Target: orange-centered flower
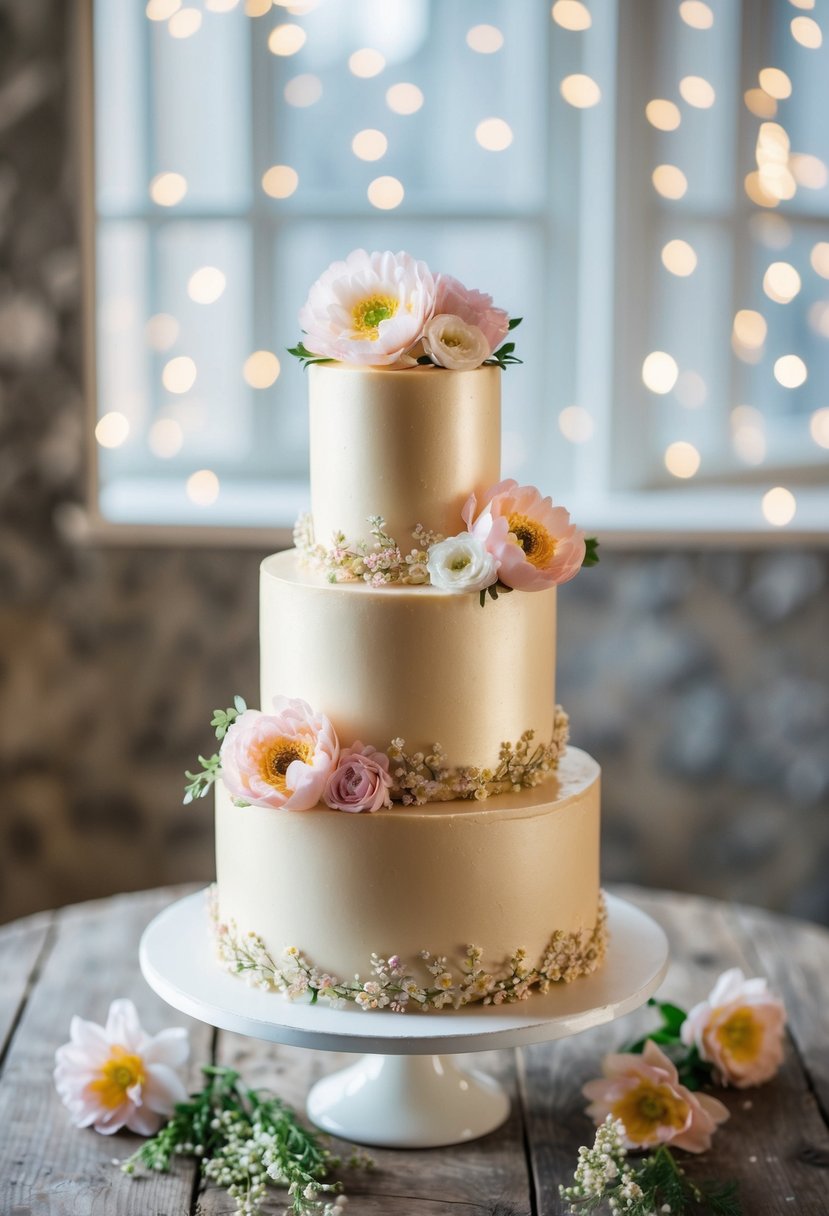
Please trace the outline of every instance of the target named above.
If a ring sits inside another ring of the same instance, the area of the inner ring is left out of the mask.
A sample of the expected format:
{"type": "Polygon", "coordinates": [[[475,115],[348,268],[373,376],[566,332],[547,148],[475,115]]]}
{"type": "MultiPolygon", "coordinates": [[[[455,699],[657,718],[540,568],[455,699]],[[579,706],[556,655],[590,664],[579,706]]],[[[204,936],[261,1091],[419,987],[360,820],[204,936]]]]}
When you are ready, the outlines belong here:
{"type": "Polygon", "coordinates": [[[97,1076],[89,1085],[90,1090],[98,1096],[105,1107],[110,1110],[117,1108],[127,1099],[129,1091],[144,1084],[146,1077],[143,1060],[139,1055],[129,1053],[122,1045],[113,1044],[110,1048],[109,1058],[101,1067],[97,1076]]]}
{"type": "Polygon", "coordinates": [[[680,1133],[687,1125],[689,1116],[689,1105],[667,1084],[656,1084],[645,1078],[610,1107],[610,1114],[622,1121],[630,1140],[640,1144],[654,1143],[659,1137],[659,1129],[668,1128],[680,1133]]]}
{"type": "Polygon", "coordinates": [[[293,738],[278,736],[261,749],[258,758],[258,768],[263,781],[284,793],[286,789],[286,773],[291,763],[296,760],[308,765],[313,756],[313,744],[300,738],[293,738]]]}
{"type": "Polygon", "coordinates": [[[557,539],[537,520],[527,515],[519,514],[511,514],[508,518],[509,533],[521,547],[527,560],[538,569],[546,569],[555,555],[557,546],[557,539]]]}
{"type": "Polygon", "coordinates": [[[758,1057],[763,1041],[763,1026],[750,1007],[742,1006],[731,1012],[727,1018],[714,1026],[714,1034],[722,1049],[728,1053],[735,1063],[742,1064],[748,1063],[758,1057]]]}
{"type": "Polygon", "coordinates": [[[717,1081],[743,1088],[763,1083],[775,1074],[783,1060],[783,1035],[786,1018],[783,1003],[768,990],[767,981],[761,977],[746,978],[740,969],[735,968],[722,973],[708,997],[691,1009],[681,1029],[682,1041],[688,1045],[695,1044],[703,1060],[712,1064],[717,1081]]]}

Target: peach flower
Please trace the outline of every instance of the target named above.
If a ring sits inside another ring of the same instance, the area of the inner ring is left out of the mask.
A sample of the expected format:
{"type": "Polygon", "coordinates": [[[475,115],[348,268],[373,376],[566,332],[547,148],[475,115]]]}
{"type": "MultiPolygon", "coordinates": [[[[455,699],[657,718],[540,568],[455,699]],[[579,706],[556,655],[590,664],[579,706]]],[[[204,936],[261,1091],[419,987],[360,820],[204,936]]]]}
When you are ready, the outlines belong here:
{"type": "Polygon", "coordinates": [[[186,1100],[187,1092],[180,1073],[189,1053],[188,1033],[184,1028],[169,1028],[152,1037],[141,1028],[133,1001],[120,999],[111,1003],[105,1027],[74,1015],[70,1027],[70,1042],[57,1049],[54,1077],[59,1096],[69,1111],[72,1122],[79,1127],[93,1126],[96,1131],[109,1135],[126,1126],[131,1131],[146,1136],[156,1134],[165,1118],[173,1114],[175,1105],[186,1100]]]}
{"type": "Polygon", "coordinates": [[[332,263],[312,287],[299,315],[306,348],[320,356],[358,365],[385,366],[393,364],[420,339],[425,323],[434,313],[435,281],[426,264],[403,252],[368,252],[358,248],[344,260],[332,263]]]}
{"type": "Polygon", "coordinates": [[[364,745],[358,741],[349,748],[343,749],[337,766],[328,779],[323,796],[327,805],[335,810],[350,812],[374,812],[391,805],[390,790],[394,781],[389,772],[389,761],[387,756],[370,745],[364,745]]]}
{"type": "Polygon", "coordinates": [[[652,1040],[647,1040],[642,1054],[608,1054],[603,1061],[604,1077],[587,1083],[581,1092],[591,1101],[587,1111],[598,1127],[610,1115],[624,1124],[627,1148],[650,1148],[665,1143],[695,1153],[708,1150],[715,1127],[728,1118],[728,1110],[716,1099],[703,1093],[693,1093],[680,1083],[675,1066],[652,1040]]]}
{"type": "Polygon", "coordinates": [[[498,563],[498,578],[509,587],[527,590],[540,590],[567,582],[581,569],[585,554],[584,532],[572,524],[566,508],[554,506],[550,497],[542,498],[540,492],[532,486],[521,487],[512,479],[502,481],[486,492],[479,514],[476,494],[472,494],[465,504],[462,514],[469,531],[481,540],[498,563]]]}
{"type": "Polygon", "coordinates": [[[220,748],[221,775],[231,794],[246,803],[268,807],[305,810],[318,805],[328,779],[339,758],[339,743],[332,724],[325,715],[315,713],[304,700],[279,697],[273,700],[274,714],[248,709],[235,720],[229,728],[220,748]]]}
{"type": "Polygon", "coordinates": [[[681,1040],[688,1045],[695,1045],[702,1059],[712,1064],[716,1078],[721,1084],[744,1088],[760,1084],[770,1079],[779,1069],[783,1056],[782,1039],[786,1016],[782,1002],[768,991],[767,982],[762,978],[746,979],[740,969],[735,968],[722,973],[708,998],[691,1009],[681,1029],[681,1040]]]}
{"type": "Polygon", "coordinates": [[[448,275],[440,274],[437,280],[437,293],[435,307],[435,314],[451,314],[458,317],[468,325],[474,326],[482,331],[488,346],[487,357],[501,345],[507,335],[509,327],[509,316],[504,310],[493,307],[493,301],[490,295],[464,287],[458,280],[448,275]]]}

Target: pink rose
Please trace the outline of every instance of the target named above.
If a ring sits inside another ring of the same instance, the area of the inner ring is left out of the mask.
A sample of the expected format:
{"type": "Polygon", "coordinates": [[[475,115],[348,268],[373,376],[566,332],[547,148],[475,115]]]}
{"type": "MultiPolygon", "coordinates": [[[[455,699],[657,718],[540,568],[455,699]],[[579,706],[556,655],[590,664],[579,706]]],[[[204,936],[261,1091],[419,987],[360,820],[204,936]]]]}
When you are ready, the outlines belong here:
{"type": "Polygon", "coordinates": [[[506,586],[527,590],[540,590],[567,582],[581,569],[585,554],[584,532],[572,524],[566,508],[554,506],[550,497],[542,498],[540,492],[533,486],[521,487],[512,479],[502,481],[486,492],[479,514],[476,495],[472,494],[465,505],[462,514],[470,533],[480,539],[498,563],[498,577],[506,586]]]}
{"type": "Polygon", "coordinates": [[[660,1144],[669,1144],[695,1154],[707,1150],[716,1127],[730,1116],[727,1110],[717,1099],[703,1093],[693,1093],[680,1083],[675,1066],[652,1040],[647,1040],[642,1055],[627,1053],[607,1055],[602,1063],[603,1078],[590,1081],[581,1090],[590,1101],[587,1111],[598,1127],[609,1114],[623,1123],[627,1148],[650,1148],[660,1144]]]}
{"type": "Polygon", "coordinates": [[[351,812],[375,812],[381,808],[391,806],[390,790],[393,783],[389,770],[389,762],[387,756],[369,745],[364,745],[358,741],[353,746],[342,750],[338,765],[328,778],[323,797],[327,805],[335,810],[351,812]]]}
{"type": "Polygon", "coordinates": [[[460,282],[451,276],[440,274],[437,280],[437,294],[434,314],[450,314],[458,317],[468,325],[475,326],[482,331],[489,347],[488,354],[492,354],[503,342],[508,332],[509,316],[504,310],[493,307],[493,301],[490,295],[464,287],[460,282]]]}
{"type": "Polygon", "coordinates": [[[719,1083],[742,1088],[761,1084],[776,1074],[782,1062],[783,1054],[782,1040],[786,1017],[783,1003],[768,991],[767,982],[762,978],[745,979],[741,969],[735,968],[722,973],[708,998],[691,1009],[680,1031],[683,1043],[696,1046],[702,1059],[712,1064],[719,1083]]]}
{"type": "Polygon", "coordinates": [[[325,715],[316,714],[304,700],[275,697],[273,715],[249,709],[239,716],[229,728],[220,749],[222,779],[233,796],[255,805],[306,811],[319,803],[328,778],[336,765],[339,754],[339,744],[333,726],[325,715]]]}

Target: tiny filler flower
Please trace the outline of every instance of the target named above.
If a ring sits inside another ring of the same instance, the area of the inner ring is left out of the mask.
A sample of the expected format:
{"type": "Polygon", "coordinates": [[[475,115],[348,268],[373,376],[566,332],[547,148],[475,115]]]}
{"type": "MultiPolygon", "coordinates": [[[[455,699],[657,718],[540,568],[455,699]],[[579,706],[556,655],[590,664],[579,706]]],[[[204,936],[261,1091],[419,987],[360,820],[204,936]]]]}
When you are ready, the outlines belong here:
{"type": "Polygon", "coordinates": [[[111,1003],[105,1027],[74,1015],[70,1025],[70,1042],[57,1049],[54,1077],[58,1093],[76,1127],[93,1126],[98,1133],[111,1134],[124,1127],[143,1136],[155,1135],[166,1118],[172,1115],[176,1105],[188,1097],[180,1073],[189,1053],[188,1033],[184,1028],[169,1028],[153,1036],[142,1030],[133,1001],[119,998],[111,1003]]]}
{"type": "Polygon", "coordinates": [[[332,724],[325,715],[315,713],[304,700],[274,697],[272,715],[250,709],[239,715],[227,729],[220,751],[221,775],[231,794],[242,802],[268,807],[304,810],[316,806],[339,757],[339,743],[332,724]]]}
{"type": "Polygon", "coordinates": [[[769,992],[765,978],[746,979],[742,971],[735,967],[721,974],[708,997],[690,1010],[680,1032],[683,1044],[696,1047],[701,1059],[712,1066],[715,1078],[721,1084],[744,1088],[764,1083],[777,1073],[783,1058],[782,1037],[786,1019],[783,1003],[769,992]]]}
{"type": "Polygon", "coordinates": [[[676,1067],[652,1040],[648,1040],[641,1055],[628,1053],[608,1054],[603,1061],[603,1077],[586,1083],[582,1092],[590,1101],[587,1112],[598,1126],[610,1115],[624,1125],[627,1148],[648,1148],[668,1144],[695,1154],[707,1150],[717,1126],[728,1118],[728,1110],[716,1099],[703,1093],[693,1093],[680,1083],[676,1067]]]}
{"type": "Polygon", "coordinates": [[[464,507],[463,516],[470,533],[481,541],[497,562],[499,580],[508,587],[526,590],[540,590],[567,582],[577,574],[584,562],[587,550],[584,533],[573,524],[565,508],[553,505],[551,497],[543,497],[535,487],[518,485],[513,479],[506,479],[494,486],[485,494],[479,511],[476,494],[471,494],[464,507]]]}
{"type": "Polygon", "coordinates": [[[389,772],[389,761],[387,756],[370,745],[364,745],[358,741],[349,748],[343,749],[337,766],[328,779],[323,796],[325,802],[331,809],[349,812],[372,812],[391,806],[390,791],[394,782],[389,772]]]}

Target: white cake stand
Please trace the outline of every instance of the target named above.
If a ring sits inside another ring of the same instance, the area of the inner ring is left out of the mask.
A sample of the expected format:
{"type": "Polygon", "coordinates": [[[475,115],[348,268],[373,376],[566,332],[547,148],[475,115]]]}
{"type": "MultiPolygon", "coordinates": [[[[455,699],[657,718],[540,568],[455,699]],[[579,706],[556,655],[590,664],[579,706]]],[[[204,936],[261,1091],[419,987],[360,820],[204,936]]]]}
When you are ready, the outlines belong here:
{"type": "Polygon", "coordinates": [[[140,944],[140,967],[149,985],[174,1008],[219,1028],[291,1046],[365,1054],[354,1064],[316,1083],[310,1092],[306,1109],[311,1120],[325,1131],[356,1143],[385,1147],[422,1148],[462,1142],[487,1134],[507,1119],[510,1099],[494,1079],[460,1067],[454,1055],[524,1045],[566,1037],[615,1019],[643,1004],[659,985],[667,969],[668,949],[664,932],[650,917],[625,901],[607,896],[610,940],[606,962],[595,974],[517,1003],[498,1006],[471,1005],[455,1011],[397,1013],[296,1002],[249,986],[217,965],[209,938],[205,892],[197,892],[166,908],[146,928],[140,944]]]}

